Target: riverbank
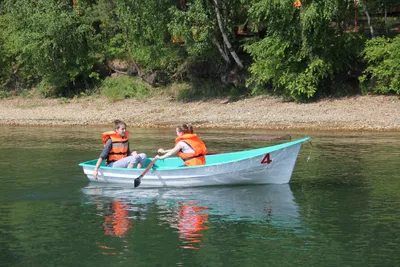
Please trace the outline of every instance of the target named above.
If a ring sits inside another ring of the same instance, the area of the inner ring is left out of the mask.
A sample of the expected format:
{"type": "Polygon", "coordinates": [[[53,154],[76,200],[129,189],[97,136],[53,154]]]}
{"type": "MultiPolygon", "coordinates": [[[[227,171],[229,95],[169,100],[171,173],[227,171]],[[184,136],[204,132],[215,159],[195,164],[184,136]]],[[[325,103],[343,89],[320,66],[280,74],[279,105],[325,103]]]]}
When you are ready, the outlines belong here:
{"type": "Polygon", "coordinates": [[[0,125],[41,125],[45,126],[78,125],[82,126],[99,125],[112,125],[112,121],[118,118],[124,121],[131,127],[173,127],[182,122],[190,122],[197,128],[216,128],[261,129],[281,130],[285,129],[304,130],[395,131],[400,131],[400,101],[398,96],[360,96],[335,99],[325,99],[318,102],[306,104],[298,104],[291,102],[285,102],[279,98],[257,96],[233,102],[221,99],[203,101],[181,102],[171,99],[156,97],[143,100],[129,99],[112,103],[102,97],[86,97],[64,101],[66,99],[49,99],[16,97],[0,99],[0,125]]]}

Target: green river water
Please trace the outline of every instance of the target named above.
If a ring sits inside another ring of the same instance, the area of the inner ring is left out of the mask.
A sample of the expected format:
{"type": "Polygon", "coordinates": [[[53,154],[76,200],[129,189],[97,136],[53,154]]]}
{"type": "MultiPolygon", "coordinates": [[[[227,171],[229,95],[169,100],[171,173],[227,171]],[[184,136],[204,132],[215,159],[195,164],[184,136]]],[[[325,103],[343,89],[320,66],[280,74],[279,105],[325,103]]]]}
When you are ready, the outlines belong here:
{"type": "MultiPolygon", "coordinates": [[[[0,131],[0,266],[400,266],[400,133],[352,133],[242,131],[202,130],[198,132],[211,151],[236,151],[269,145],[275,143],[267,140],[252,140],[253,136],[289,135],[294,139],[310,136],[313,142],[303,144],[290,184],[284,185],[199,187],[183,189],[136,189],[89,182],[77,163],[97,158],[102,148],[100,134],[110,128],[98,127],[2,127],[0,131]]],[[[175,135],[174,129],[131,129],[131,145],[153,157],[158,148],[172,148],[175,135]]]]}

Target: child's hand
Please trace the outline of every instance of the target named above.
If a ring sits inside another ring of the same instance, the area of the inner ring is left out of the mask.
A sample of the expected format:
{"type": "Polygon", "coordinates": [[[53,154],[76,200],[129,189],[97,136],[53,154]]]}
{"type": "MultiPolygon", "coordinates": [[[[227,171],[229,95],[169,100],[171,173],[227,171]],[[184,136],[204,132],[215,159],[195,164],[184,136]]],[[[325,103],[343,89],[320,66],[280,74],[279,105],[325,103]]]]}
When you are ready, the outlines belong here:
{"type": "Polygon", "coordinates": [[[158,153],[163,154],[167,153],[165,151],[165,150],[160,148],[159,150],[158,148],[158,153]]]}
{"type": "Polygon", "coordinates": [[[93,172],[93,176],[95,179],[96,181],[98,178],[98,168],[95,168],[93,172]]]}

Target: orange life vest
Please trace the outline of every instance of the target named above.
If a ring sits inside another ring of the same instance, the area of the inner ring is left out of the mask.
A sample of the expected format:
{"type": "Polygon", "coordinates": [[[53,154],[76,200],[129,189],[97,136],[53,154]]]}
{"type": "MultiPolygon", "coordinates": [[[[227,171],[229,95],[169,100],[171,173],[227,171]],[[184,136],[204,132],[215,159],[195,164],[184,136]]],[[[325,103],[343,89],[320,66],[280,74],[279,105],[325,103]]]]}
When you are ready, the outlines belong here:
{"type": "Polygon", "coordinates": [[[201,139],[197,137],[197,134],[185,134],[181,136],[177,138],[176,137],[175,144],[176,144],[181,141],[182,141],[188,144],[194,151],[194,153],[184,153],[180,151],[177,154],[185,163],[186,166],[190,166],[203,165],[206,163],[205,156],[207,152],[207,151],[206,147],[204,143],[201,139]]]}
{"type": "Polygon", "coordinates": [[[112,141],[112,146],[109,152],[109,154],[107,160],[107,165],[113,162],[126,157],[128,156],[129,141],[128,140],[129,131],[126,131],[125,136],[121,137],[119,134],[114,131],[109,131],[102,134],[102,139],[104,146],[110,137],[112,141]]]}

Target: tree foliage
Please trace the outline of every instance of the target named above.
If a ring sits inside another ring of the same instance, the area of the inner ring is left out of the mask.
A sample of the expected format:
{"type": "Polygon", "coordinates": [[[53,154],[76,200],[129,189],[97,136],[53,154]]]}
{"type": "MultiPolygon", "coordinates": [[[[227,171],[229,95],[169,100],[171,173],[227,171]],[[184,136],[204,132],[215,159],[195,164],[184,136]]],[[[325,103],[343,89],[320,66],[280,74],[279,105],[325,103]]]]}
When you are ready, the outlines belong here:
{"type": "Polygon", "coordinates": [[[255,1],[249,12],[251,18],[259,27],[266,25],[266,37],[247,45],[246,49],[253,58],[253,63],[250,69],[252,76],[248,82],[255,85],[255,90],[260,90],[267,82],[271,83],[274,90],[287,96],[298,100],[312,97],[337,75],[347,71],[356,58],[361,46],[359,45],[360,37],[355,34],[345,33],[340,26],[346,17],[341,17],[349,7],[340,5],[338,1],[313,1],[297,10],[291,0],[274,1],[264,0],[255,1]]]}
{"type": "Polygon", "coordinates": [[[365,68],[361,81],[378,86],[370,91],[378,93],[397,92],[395,65],[400,55],[396,49],[397,39],[391,37],[396,33],[390,30],[390,26],[400,22],[391,12],[399,4],[394,0],[371,1],[367,0],[302,0],[300,6],[294,6],[294,0],[234,0],[230,1],[214,0],[149,0],[145,1],[119,0],[6,0],[0,2],[0,86],[15,89],[37,87],[47,96],[70,95],[94,87],[115,69],[109,69],[109,62],[114,60],[127,62],[135,67],[142,78],[142,72],[149,74],[160,72],[170,79],[188,80],[200,85],[199,80],[210,80],[239,87],[243,85],[245,78],[253,93],[273,93],[299,101],[332,94],[339,90],[337,81],[345,80],[350,77],[355,81],[365,68]],[[385,52],[389,48],[393,51],[390,55],[385,52]]]}
{"type": "Polygon", "coordinates": [[[176,68],[176,63],[179,59],[178,50],[174,47],[170,41],[170,35],[167,26],[170,20],[170,15],[168,11],[171,5],[171,1],[165,0],[132,1],[130,0],[118,0],[117,5],[116,12],[122,32],[126,39],[126,47],[129,52],[129,55],[143,67],[149,70],[160,69],[170,70],[176,68]]]}
{"type": "Polygon", "coordinates": [[[8,0],[5,4],[6,13],[4,18],[9,23],[6,32],[9,43],[13,45],[11,51],[16,57],[15,68],[19,69],[20,73],[27,78],[36,79],[41,81],[44,87],[53,88],[53,94],[61,94],[62,90],[70,86],[79,78],[87,81],[93,78],[92,67],[98,60],[96,52],[96,34],[90,27],[89,23],[85,21],[86,17],[78,10],[74,10],[69,1],[23,0],[8,0]]]}
{"type": "Polygon", "coordinates": [[[396,36],[394,39],[390,38],[380,37],[367,41],[365,49],[363,53],[364,58],[368,63],[368,65],[360,79],[367,91],[371,91],[375,93],[388,93],[392,92],[400,95],[400,36],[396,36]],[[372,87],[372,90],[368,89],[372,87]]]}
{"type": "Polygon", "coordinates": [[[172,36],[172,41],[179,45],[184,43],[184,48],[189,58],[193,57],[196,58],[207,58],[215,56],[215,50],[212,41],[215,29],[215,22],[213,21],[210,3],[206,1],[195,0],[189,3],[188,3],[186,8],[176,6],[170,7],[171,20],[168,24],[168,28],[172,36]]]}

